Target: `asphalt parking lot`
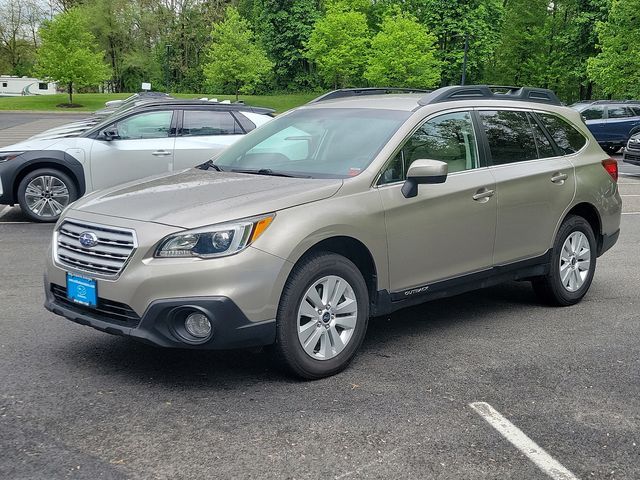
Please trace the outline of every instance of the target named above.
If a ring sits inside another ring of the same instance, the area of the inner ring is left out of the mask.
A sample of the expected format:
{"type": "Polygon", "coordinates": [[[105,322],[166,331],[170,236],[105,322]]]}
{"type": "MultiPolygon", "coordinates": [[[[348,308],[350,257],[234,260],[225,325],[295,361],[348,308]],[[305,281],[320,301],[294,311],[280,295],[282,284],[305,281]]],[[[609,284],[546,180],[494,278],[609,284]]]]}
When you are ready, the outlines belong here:
{"type": "Polygon", "coordinates": [[[202,352],[157,349],[77,325],[43,310],[42,269],[52,226],[26,223],[18,209],[0,209],[1,334],[0,351],[0,479],[104,478],[161,479],[221,478],[336,479],[544,479],[549,478],[469,406],[475,402],[487,402],[575,476],[582,479],[640,479],[640,259],[640,169],[626,165],[620,187],[626,206],[619,243],[599,261],[592,288],[583,302],[571,308],[551,308],[538,304],[528,284],[515,282],[408,309],[371,321],[362,351],[348,370],[334,377],[314,382],[293,381],[272,365],[266,353],[254,351],[202,352]]]}

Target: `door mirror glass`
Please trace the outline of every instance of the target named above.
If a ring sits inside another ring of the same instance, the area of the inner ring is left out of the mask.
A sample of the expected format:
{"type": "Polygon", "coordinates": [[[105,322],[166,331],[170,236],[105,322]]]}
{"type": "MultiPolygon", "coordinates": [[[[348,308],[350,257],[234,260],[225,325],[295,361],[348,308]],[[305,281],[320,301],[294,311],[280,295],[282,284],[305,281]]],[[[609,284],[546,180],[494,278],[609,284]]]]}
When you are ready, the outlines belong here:
{"type": "Polygon", "coordinates": [[[119,137],[117,129],[115,126],[111,126],[106,128],[101,132],[100,133],[100,139],[107,140],[105,141],[110,141],[118,139],[119,137]]]}
{"type": "Polygon", "coordinates": [[[416,197],[419,184],[430,184],[445,183],[448,173],[448,164],[442,161],[425,159],[418,159],[411,164],[407,172],[407,177],[402,189],[402,194],[407,198],[416,197]]]}

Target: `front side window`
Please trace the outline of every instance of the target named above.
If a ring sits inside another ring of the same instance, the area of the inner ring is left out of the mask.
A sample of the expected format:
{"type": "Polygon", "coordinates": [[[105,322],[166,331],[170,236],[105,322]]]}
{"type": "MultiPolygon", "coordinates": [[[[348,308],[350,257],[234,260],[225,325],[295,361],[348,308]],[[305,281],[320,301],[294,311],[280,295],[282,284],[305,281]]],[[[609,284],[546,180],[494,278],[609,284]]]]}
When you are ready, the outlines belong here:
{"type": "Polygon", "coordinates": [[[144,113],[132,116],[117,122],[115,126],[118,133],[118,138],[122,140],[139,139],[165,138],[169,136],[173,112],[171,111],[157,111],[144,113]]]}
{"type": "Polygon", "coordinates": [[[582,116],[587,120],[598,120],[604,118],[604,107],[600,106],[596,106],[585,109],[581,112],[582,116]]]}
{"type": "Polygon", "coordinates": [[[316,178],[345,178],[356,175],[365,170],[397,130],[409,117],[412,112],[377,109],[328,108],[303,108],[277,118],[244,137],[224,151],[214,163],[226,171],[263,171],[316,178]]]}
{"type": "Polygon", "coordinates": [[[489,146],[493,165],[499,165],[536,159],[538,155],[535,141],[532,129],[526,112],[512,111],[480,111],[479,113],[483,127],[485,131],[489,146]]]}
{"type": "Polygon", "coordinates": [[[572,154],[580,150],[586,143],[586,137],[566,121],[558,116],[550,114],[536,113],[536,115],[541,121],[553,139],[556,144],[564,154],[572,154]]]}
{"type": "Polygon", "coordinates": [[[184,110],[183,123],[181,131],[181,136],[204,136],[227,135],[238,135],[244,133],[233,117],[230,112],[217,111],[195,110],[184,110]]]}
{"type": "Polygon", "coordinates": [[[424,123],[405,143],[385,169],[380,179],[381,184],[405,181],[407,171],[412,162],[419,159],[437,160],[447,163],[449,173],[467,170],[477,167],[477,154],[476,143],[472,120],[469,112],[456,112],[442,115],[431,119],[424,123]]]}

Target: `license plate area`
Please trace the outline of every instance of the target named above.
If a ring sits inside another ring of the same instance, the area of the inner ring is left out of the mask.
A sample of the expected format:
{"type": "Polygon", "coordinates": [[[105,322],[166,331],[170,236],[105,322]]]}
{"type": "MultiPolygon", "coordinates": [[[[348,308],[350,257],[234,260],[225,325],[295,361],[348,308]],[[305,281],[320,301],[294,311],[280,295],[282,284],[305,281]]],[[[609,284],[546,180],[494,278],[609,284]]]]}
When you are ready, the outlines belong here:
{"type": "Polygon", "coordinates": [[[97,284],[96,280],[80,276],[67,273],[67,298],[71,301],[75,303],[90,307],[97,307],[97,284]]]}

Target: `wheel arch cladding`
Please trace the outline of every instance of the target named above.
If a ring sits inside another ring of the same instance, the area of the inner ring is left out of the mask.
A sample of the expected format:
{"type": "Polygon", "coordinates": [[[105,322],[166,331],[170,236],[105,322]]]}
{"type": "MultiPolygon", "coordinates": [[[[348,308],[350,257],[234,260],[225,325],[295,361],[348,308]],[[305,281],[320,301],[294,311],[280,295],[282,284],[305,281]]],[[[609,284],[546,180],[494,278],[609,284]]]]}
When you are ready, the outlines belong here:
{"type": "Polygon", "coordinates": [[[24,177],[33,171],[45,168],[56,169],[69,176],[74,182],[77,189],[79,198],[85,194],[86,188],[84,173],[84,169],[81,163],[75,158],[63,151],[34,151],[23,154],[21,163],[14,172],[12,184],[12,190],[13,198],[17,199],[18,186],[24,177]]]}
{"type": "Polygon", "coordinates": [[[598,211],[594,205],[584,202],[583,202],[576,205],[569,210],[563,219],[562,224],[570,215],[576,215],[585,219],[590,225],[596,239],[598,250],[601,248],[603,239],[602,230],[602,223],[598,211]]]}
{"type": "Polygon", "coordinates": [[[346,236],[335,236],[320,241],[309,248],[304,253],[295,263],[298,264],[311,254],[321,252],[329,252],[341,255],[353,262],[361,273],[369,291],[370,303],[376,303],[377,287],[378,283],[377,274],[377,269],[372,255],[368,248],[360,241],[352,237],[346,236]]]}

